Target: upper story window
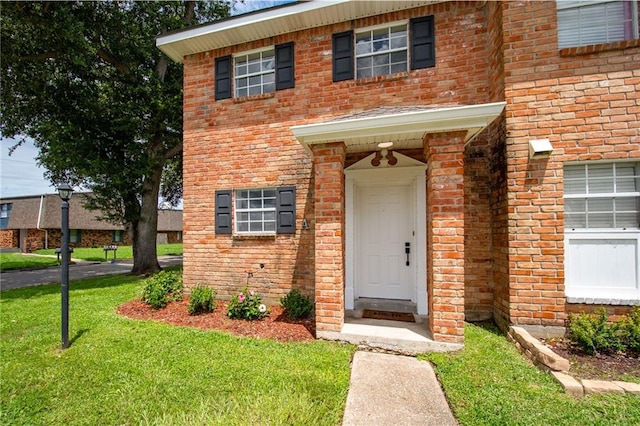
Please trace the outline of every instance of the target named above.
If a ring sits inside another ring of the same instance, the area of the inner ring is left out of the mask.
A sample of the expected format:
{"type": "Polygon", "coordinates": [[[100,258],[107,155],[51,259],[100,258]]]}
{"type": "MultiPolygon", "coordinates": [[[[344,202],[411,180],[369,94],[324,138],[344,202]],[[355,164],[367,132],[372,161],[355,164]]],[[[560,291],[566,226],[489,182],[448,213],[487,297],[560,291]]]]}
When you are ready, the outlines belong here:
{"type": "Polygon", "coordinates": [[[267,50],[234,56],[234,78],[235,92],[234,97],[242,97],[267,93],[275,91],[275,49],[272,48],[267,50]]]}
{"type": "Polygon", "coordinates": [[[412,19],[408,22],[397,22],[387,25],[334,34],[332,38],[333,44],[333,81],[339,81],[368,78],[393,74],[416,69],[431,67],[435,66],[435,48],[434,17],[434,15],[412,19]]]}
{"type": "Polygon", "coordinates": [[[4,204],[0,204],[0,229],[6,229],[8,228],[8,224],[9,218],[12,208],[12,203],[2,203],[4,204]]]}
{"type": "Polygon", "coordinates": [[[559,49],[598,44],[640,38],[639,33],[640,20],[638,10],[638,0],[624,1],[605,0],[595,1],[570,1],[558,0],[557,5],[558,31],[558,45],[559,49]]]}
{"type": "Polygon", "coordinates": [[[215,58],[215,99],[219,100],[233,97],[238,98],[263,94],[294,87],[295,82],[294,65],[294,44],[290,42],[259,50],[221,57],[215,58]]]}
{"type": "Polygon", "coordinates": [[[408,51],[407,24],[355,32],[356,78],[366,78],[408,71],[408,51]]]}
{"type": "Polygon", "coordinates": [[[568,165],[564,167],[565,228],[583,230],[587,229],[614,230],[640,230],[640,163],[631,163],[598,163],[578,165],[568,165]]]}

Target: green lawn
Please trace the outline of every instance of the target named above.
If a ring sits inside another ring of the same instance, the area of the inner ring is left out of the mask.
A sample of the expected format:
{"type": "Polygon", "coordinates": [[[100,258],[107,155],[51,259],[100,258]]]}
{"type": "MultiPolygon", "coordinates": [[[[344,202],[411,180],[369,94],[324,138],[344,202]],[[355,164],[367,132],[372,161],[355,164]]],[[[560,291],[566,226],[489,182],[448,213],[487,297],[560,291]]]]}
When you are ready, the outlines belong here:
{"type": "Polygon", "coordinates": [[[43,268],[57,265],[57,259],[53,258],[34,256],[25,255],[21,253],[0,253],[0,270],[30,269],[43,268]]]}
{"type": "Polygon", "coordinates": [[[113,276],[72,282],[70,296],[70,349],[60,351],[60,301],[59,286],[51,285],[3,292],[0,301],[0,424],[64,425],[109,424],[219,424],[232,425],[263,424],[340,425],[348,388],[350,359],[355,347],[321,341],[309,343],[279,343],[274,341],[235,337],[221,332],[184,328],[153,322],[120,318],[115,312],[117,306],[141,294],[141,281],[134,277],[113,276]]]}
{"type": "Polygon", "coordinates": [[[421,357],[433,363],[454,414],[461,425],[640,425],[640,396],[611,394],[585,397],[581,399],[575,399],[565,394],[559,384],[548,374],[527,362],[495,327],[467,324],[465,330],[465,350],[455,354],[429,354],[421,357]]]}
{"type": "MultiPolygon", "coordinates": [[[[72,256],[73,258],[91,261],[105,261],[105,253],[102,246],[95,248],[74,248],[72,256]]],[[[157,246],[157,252],[158,256],[169,255],[179,255],[183,254],[183,243],[177,243],[175,244],[161,244],[157,246]]],[[[116,255],[116,259],[130,259],[133,257],[132,246],[119,246],[116,255]]],[[[55,254],[55,249],[48,249],[44,250],[38,250],[34,252],[37,254],[55,254]]],[[[114,253],[111,251],[108,252],[108,261],[112,260],[114,253]]]]}

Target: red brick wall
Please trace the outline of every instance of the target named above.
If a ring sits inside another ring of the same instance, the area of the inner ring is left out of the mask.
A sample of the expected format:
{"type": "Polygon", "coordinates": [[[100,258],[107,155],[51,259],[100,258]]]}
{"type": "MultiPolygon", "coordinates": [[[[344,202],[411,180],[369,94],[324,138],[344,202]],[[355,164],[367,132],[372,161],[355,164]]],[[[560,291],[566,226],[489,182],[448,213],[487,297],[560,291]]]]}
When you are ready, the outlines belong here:
{"type": "MultiPolygon", "coordinates": [[[[70,242],[70,247],[102,247],[106,245],[131,245],[132,243],[128,233],[125,232],[123,242],[114,243],[112,231],[108,230],[81,230],[81,241],[77,243],[70,242]]],[[[49,240],[48,239],[49,248],[56,248],[61,247],[61,234],[60,230],[57,229],[53,230],[49,230],[48,236],[49,240]]]]}
{"type": "MultiPolygon", "coordinates": [[[[317,258],[313,255],[318,236],[314,234],[314,178],[311,157],[298,143],[289,130],[290,126],[328,120],[350,113],[391,105],[429,105],[476,104],[490,102],[489,83],[486,13],[482,2],[449,2],[441,4],[292,33],[234,47],[185,57],[184,100],[184,278],[186,286],[205,283],[218,289],[220,298],[228,297],[246,282],[246,271],[263,262],[265,267],[254,274],[251,284],[274,301],[294,286],[311,293],[319,278],[314,276],[317,258]],[[332,79],[331,33],[430,14],[435,14],[437,67],[413,71],[391,77],[358,81],[353,80],[334,83],[332,79]],[[215,234],[213,193],[218,189],[273,187],[281,185],[296,185],[298,232],[294,235],[278,235],[269,239],[243,238],[215,234]],[[295,43],[295,88],[257,97],[214,101],[214,59],[220,56],[290,41],[295,43]],[[313,230],[301,232],[300,223],[306,217],[313,230]]],[[[453,330],[456,339],[461,336],[462,288],[454,317],[451,324],[439,325],[438,336],[453,330]]]]}
{"type": "Polygon", "coordinates": [[[18,248],[19,246],[18,238],[19,238],[19,230],[0,230],[0,248],[18,248]]]}
{"type": "Polygon", "coordinates": [[[523,325],[563,326],[565,318],[564,275],[563,164],[570,161],[634,159],[640,158],[640,49],[637,42],[626,43],[627,49],[616,49],[619,45],[602,45],[558,52],[556,32],[557,23],[555,2],[515,1],[503,3],[505,57],[505,90],[508,101],[506,113],[506,150],[509,221],[509,285],[510,299],[509,318],[512,323],[523,325]],[[528,140],[548,137],[555,148],[549,160],[528,160],[528,140]],[[592,52],[568,57],[567,53],[592,52]]]}

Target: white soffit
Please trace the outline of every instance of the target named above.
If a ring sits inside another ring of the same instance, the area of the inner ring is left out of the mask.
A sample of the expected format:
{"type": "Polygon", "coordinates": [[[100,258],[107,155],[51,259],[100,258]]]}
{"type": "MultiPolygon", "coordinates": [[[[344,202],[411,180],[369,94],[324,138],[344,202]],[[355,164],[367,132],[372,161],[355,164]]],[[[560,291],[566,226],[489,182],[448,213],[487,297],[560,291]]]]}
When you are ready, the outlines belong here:
{"type": "Polygon", "coordinates": [[[184,56],[271,37],[297,31],[395,11],[407,9],[442,2],[433,0],[393,0],[371,1],[349,0],[311,0],[236,16],[227,19],[159,36],[156,40],[157,47],[173,60],[182,63],[184,56]]]}
{"type": "Polygon", "coordinates": [[[322,143],[342,141],[346,144],[349,152],[376,150],[375,145],[378,141],[405,142],[400,146],[394,145],[393,149],[421,147],[424,134],[463,130],[467,131],[466,141],[468,142],[485,128],[501,114],[507,102],[492,103],[467,106],[458,106],[426,109],[418,111],[350,119],[339,119],[331,121],[304,125],[292,126],[291,131],[300,143],[309,151],[309,145],[322,143]]]}

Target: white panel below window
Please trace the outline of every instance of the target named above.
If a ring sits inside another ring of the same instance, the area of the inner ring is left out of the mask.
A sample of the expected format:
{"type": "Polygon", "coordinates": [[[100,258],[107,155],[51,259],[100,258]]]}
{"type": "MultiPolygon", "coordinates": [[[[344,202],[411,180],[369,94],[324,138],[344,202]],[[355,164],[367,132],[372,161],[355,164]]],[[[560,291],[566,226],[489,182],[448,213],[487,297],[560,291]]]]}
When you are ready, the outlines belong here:
{"type": "Polygon", "coordinates": [[[570,234],[565,237],[566,297],[575,298],[619,299],[632,300],[640,299],[640,285],[638,273],[639,255],[639,234],[607,235],[588,234],[570,234]]]}

